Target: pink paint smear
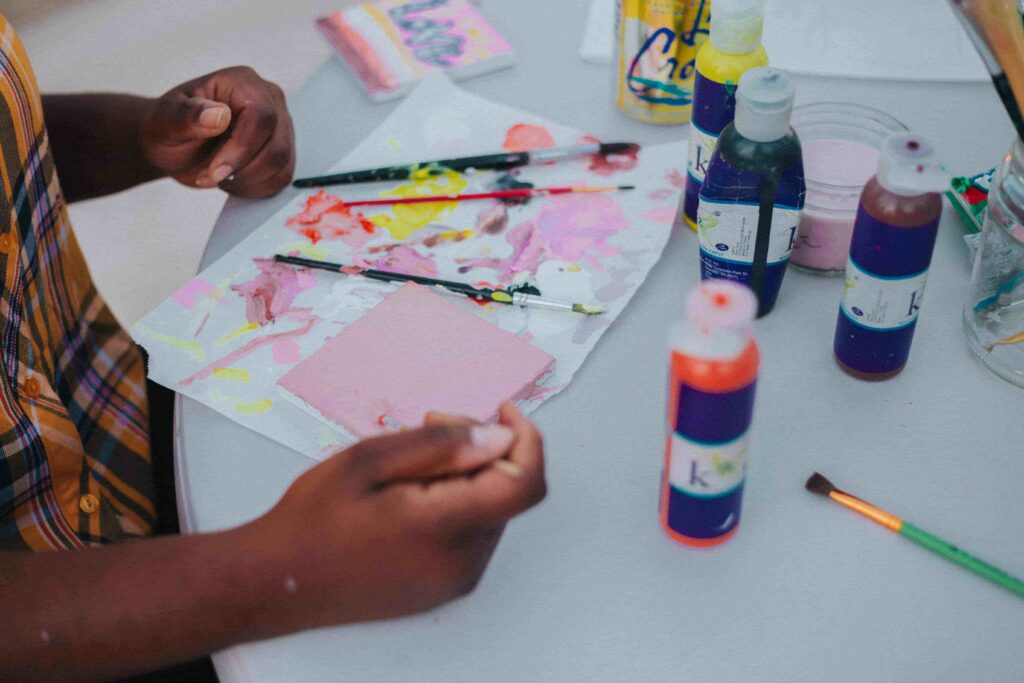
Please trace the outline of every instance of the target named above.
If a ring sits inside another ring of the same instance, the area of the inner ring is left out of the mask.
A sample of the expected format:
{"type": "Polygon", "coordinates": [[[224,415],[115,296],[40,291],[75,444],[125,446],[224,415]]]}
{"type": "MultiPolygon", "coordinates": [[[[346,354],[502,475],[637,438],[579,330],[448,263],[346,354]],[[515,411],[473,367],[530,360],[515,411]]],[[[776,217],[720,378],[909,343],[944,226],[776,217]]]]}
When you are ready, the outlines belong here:
{"type": "Polygon", "coordinates": [[[677,206],[669,205],[652,208],[642,215],[646,219],[654,222],[670,224],[674,223],[675,218],[677,211],[677,206]]]}
{"type": "Polygon", "coordinates": [[[212,375],[215,370],[225,367],[229,367],[261,348],[268,345],[275,346],[279,343],[301,337],[310,332],[319,319],[311,314],[310,309],[293,309],[286,312],[285,316],[302,322],[300,327],[289,331],[271,334],[256,338],[223,357],[208,364],[197,372],[181,381],[178,386],[187,387],[212,375]]]}
{"type": "Polygon", "coordinates": [[[194,278],[172,294],[172,298],[185,309],[190,310],[204,297],[208,297],[215,300],[220,298],[218,289],[208,282],[199,278],[194,278]]]}
{"type": "Polygon", "coordinates": [[[423,276],[428,277],[436,277],[438,272],[435,262],[429,257],[421,255],[414,249],[408,246],[399,244],[390,246],[385,255],[371,264],[371,268],[388,272],[423,276]]]}
{"type": "Polygon", "coordinates": [[[258,275],[250,281],[232,286],[231,290],[243,297],[246,303],[246,317],[248,322],[264,326],[274,323],[277,318],[291,306],[299,292],[315,286],[316,279],[304,269],[297,269],[290,265],[276,262],[270,259],[257,258],[252,260],[259,270],[258,275]]]}
{"type": "Polygon", "coordinates": [[[555,141],[550,132],[544,127],[531,124],[519,123],[512,126],[508,129],[502,148],[512,152],[527,151],[537,149],[555,147],[555,141]]]}
{"type": "Polygon", "coordinates": [[[363,247],[374,233],[375,225],[360,212],[353,213],[340,197],[332,195],[323,189],[308,197],[301,212],[287,219],[286,226],[305,237],[315,244],[322,240],[341,240],[354,248],[363,247]]]}
{"type": "Polygon", "coordinates": [[[544,257],[567,262],[584,260],[598,269],[602,269],[600,258],[619,254],[618,250],[606,243],[609,237],[628,227],[628,223],[619,205],[611,198],[601,195],[592,195],[587,197],[555,196],[538,213],[534,220],[522,223],[510,230],[506,238],[513,249],[512,255],[504,259],[490,258],[460,259],[460,273],[475,267],[491,268],[499,271],[501,280],[506,282],[523,272],[535,274],[544,257]]]}
{"type": "Polygon", "coordinates": [[[293,339],[287,339],[273,344],[272,349],[273,359],[275,364],[284,365],[292,365],[298,363],[301,359],[301,353],[299,345],[293,339]]]}

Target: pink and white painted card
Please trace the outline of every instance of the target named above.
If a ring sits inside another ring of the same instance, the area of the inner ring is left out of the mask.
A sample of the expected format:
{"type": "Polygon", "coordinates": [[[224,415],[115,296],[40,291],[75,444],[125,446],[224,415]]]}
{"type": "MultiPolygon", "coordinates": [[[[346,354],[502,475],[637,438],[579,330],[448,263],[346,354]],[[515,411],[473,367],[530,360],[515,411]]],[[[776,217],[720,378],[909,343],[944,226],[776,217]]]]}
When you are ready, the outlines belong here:
{"type": "Polygon", "coordinates": [[[469,0],[376,0],[340,10],[317,20],[318,28],[356,74],[373,100],[382,101],[403,95],[428,72],[443,70],[453,79],[459,80],[510,66],[516,62],[512,47],[469,0]]]}
{"type": "MultiPolygon", "coordinates": [[[[150,378],[219,411],[234,420],[311,457],[321,458],[354,441],[354,435],[319,419],[280,395],[279,379],[378,304],[399,286],[320,270],[299,269],[269,260],[279,253],[466,282],[481,287],[535,286],[547,298],[604,305],[608,313],[592,316],[495,304],[481,305],[457,296],[449,302],[557,359],[552,372],[520,405],[529,412],[566,387],[600,338],[616,320],[660,256],[670,234],[685,172],[685,141],[642,148],[637,157],[588,158],[523,168],[511,179],[494,172],[454,173],[402,182],[298,191],[283,209],[132,327],[132,335],[150,354],[150,378]],[[562,195],[511,205],[494,201],[409,204],[360,210],[347,207],[343,200],[480,192],[511,181],[538,186],[633,184],[637,189],[627,192],[562,195]]],[[[584,133],[464,92],[439,73],[426,78],[364,142],[330,172],[513,149],[575,144],[586,138],[584,133]]]]}
{"type": "Polygon", "coordinates": [[[363,439],[397,428],[420,426],[430,410],[465,416],[482,423],[494,419],[502,402],[527,398],[554,364],[554,357],[455,304],[450,298],[409,282],[390,295],[282,377],[278,385],[303,408],[363,439]]]}

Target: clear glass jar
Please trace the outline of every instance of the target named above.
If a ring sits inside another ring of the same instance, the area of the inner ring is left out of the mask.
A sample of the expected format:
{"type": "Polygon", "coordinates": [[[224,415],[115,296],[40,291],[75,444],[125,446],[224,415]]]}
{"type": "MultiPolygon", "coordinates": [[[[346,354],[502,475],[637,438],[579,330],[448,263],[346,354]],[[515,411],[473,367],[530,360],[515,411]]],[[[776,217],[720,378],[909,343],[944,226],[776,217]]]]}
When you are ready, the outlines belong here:
{"type": "Polygon", "coordinates": [[[989,194],[987,211],[976,255],[963,316],[963,322],[970,348],[997,375],[1024,388],[1024,147],[1019,137],[1000,166],[989,194]]]}
{"type": "Polygon", "coordinates": [[[886,113],[870,107],[849,103],[821,102],[795,107],[791,124],[800,138],[804,156],[805,181],[807,189],[804,208],[790,263],[801,270],[825,275],[842,275],[845,270],[860,194],[867,181],[876,173],[881,143],[891,134],[906,131],[906,126],[886,113]]]}

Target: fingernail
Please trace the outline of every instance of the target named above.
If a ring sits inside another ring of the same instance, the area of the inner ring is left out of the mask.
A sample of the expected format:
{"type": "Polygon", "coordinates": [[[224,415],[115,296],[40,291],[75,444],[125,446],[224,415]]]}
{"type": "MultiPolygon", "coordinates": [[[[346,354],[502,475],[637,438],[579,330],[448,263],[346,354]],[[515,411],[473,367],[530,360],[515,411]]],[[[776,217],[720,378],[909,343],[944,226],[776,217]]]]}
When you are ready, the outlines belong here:
{"type": "Polygon", "coordinates": [[[492,455],[505,453],[511,445],[515,436],[514,431],[504,425],[480,425],[470,428],[470,437],[473,444],[492,455]]]}
{"type": "Polygon", "coordinates": [[[199,119],[199,124],[203,127],[211,129],[219,129],[223,127],[225,122],[224,120],[228,111],[225,106],[207,106],[200,114],[199,119]]]}
{"type": "Polygon", "coordinates": [[[218,184],[224,180],[233,173],[233,169],[230,165],[222,164],[214,169],[211,173],[210,177],[212,184],[218,184]]]}
{"type": "Polygon", "coordinates": [[[494,466],[509,476],[518,479],[523,477],[524,473],[522,467],[515,463],[503,458],[499,458],[493,462],[494,466]]]}

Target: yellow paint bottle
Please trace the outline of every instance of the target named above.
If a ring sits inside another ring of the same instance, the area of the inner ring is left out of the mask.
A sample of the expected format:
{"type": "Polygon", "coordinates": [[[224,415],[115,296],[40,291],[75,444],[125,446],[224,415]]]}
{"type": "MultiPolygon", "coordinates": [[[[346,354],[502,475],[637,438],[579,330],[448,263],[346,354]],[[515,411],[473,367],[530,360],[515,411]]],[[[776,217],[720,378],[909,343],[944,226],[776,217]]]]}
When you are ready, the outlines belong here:
{"type": "Polygon", "coordinates": [[[710,36],[697,53],[692,116],[689,138],[688,169],[684,194],[680,204],[679,217],[695,231],[699,193],[707,167],[716,146],[719,134],[734,118],[736,88],[740,78],[748,69],[768,65],[768,56],[761,42],[764,0],[713,0],[710,36]]]}

